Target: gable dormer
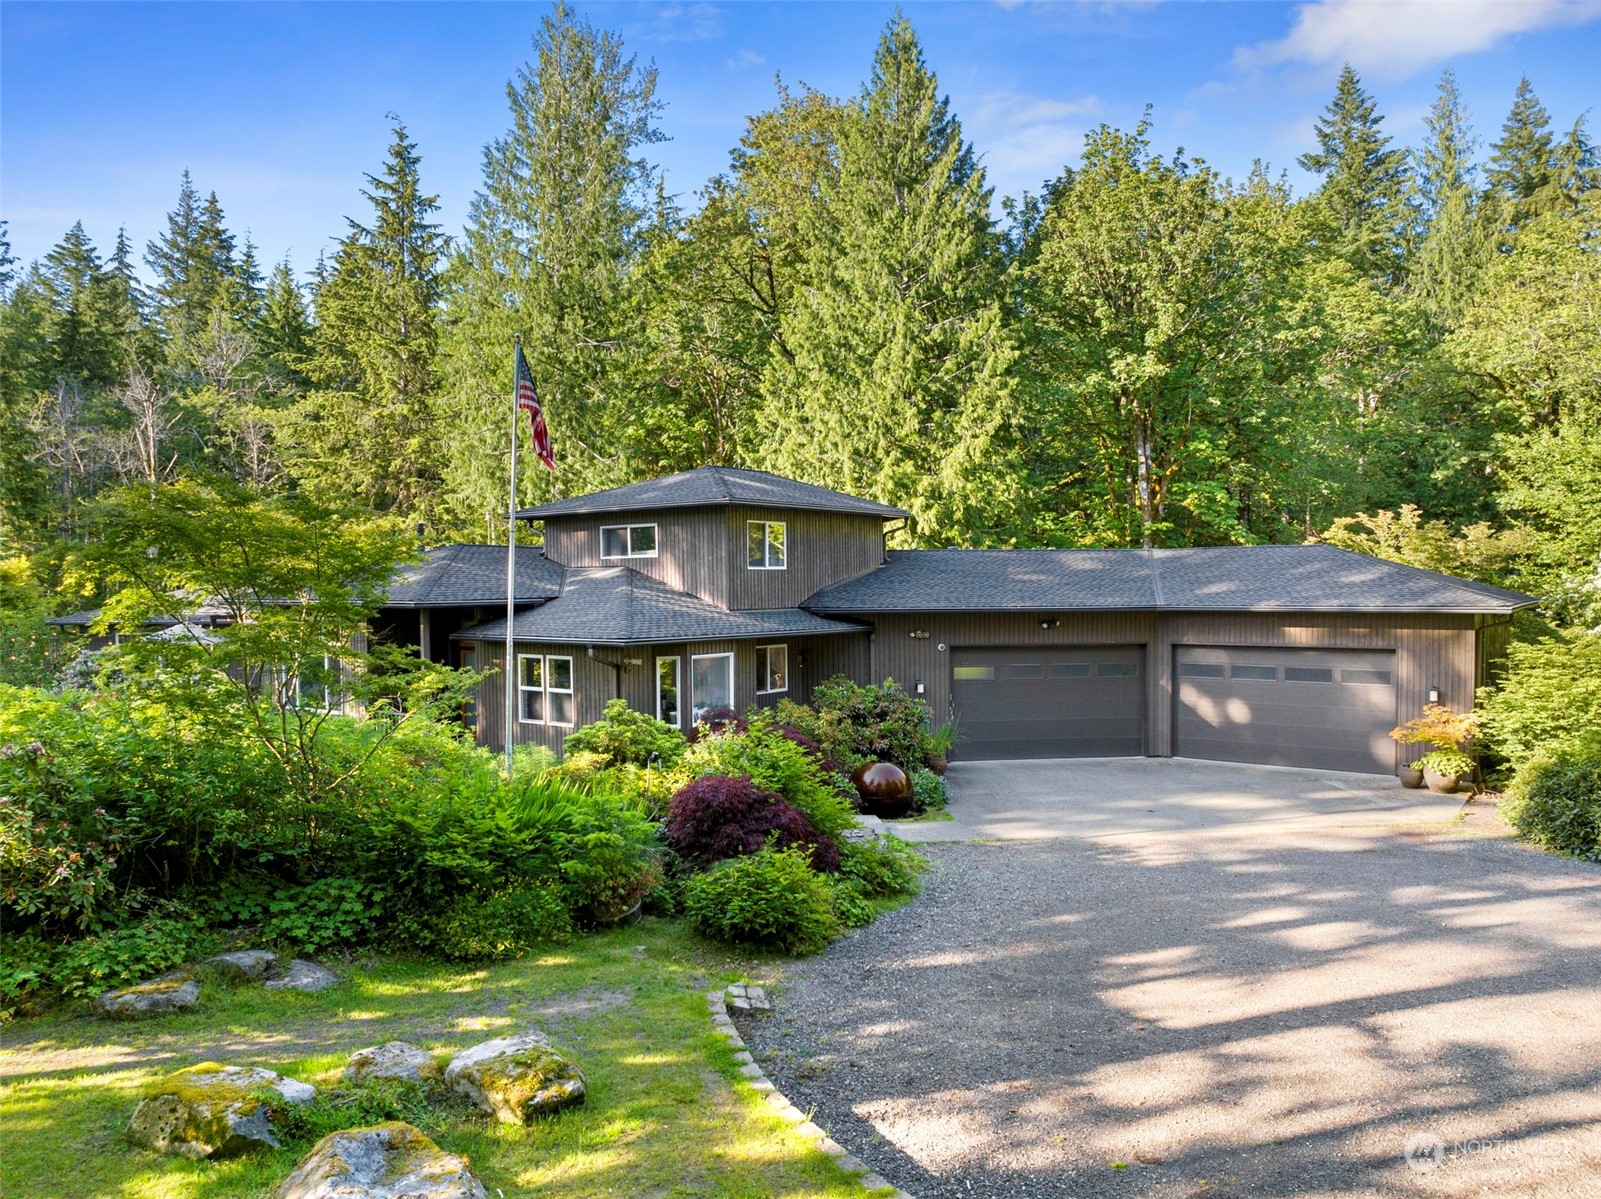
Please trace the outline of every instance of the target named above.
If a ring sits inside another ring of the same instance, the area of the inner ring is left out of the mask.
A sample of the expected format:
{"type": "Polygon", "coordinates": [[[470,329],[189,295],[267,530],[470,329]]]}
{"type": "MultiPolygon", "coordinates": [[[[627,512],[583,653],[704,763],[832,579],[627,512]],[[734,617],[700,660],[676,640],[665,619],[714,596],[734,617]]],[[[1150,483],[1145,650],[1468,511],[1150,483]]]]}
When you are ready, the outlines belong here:
{"type": "Polygon", "coordinates": [[[518,516],[544,522],[545,556],[564,567],[625,566],[732,611],[794,607],[821,588],[860,574],[882,563],[884,522],[905,517],[903,510],[763,472],[720,467],[703,468],[524,510],[518,516]]]}

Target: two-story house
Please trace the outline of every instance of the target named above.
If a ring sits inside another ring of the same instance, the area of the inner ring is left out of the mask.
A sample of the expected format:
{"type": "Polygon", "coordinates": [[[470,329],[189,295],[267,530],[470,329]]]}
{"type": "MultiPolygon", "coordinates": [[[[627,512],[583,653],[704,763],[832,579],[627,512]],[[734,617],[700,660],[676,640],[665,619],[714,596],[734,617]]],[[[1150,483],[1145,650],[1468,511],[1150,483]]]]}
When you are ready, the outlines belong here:
{"type": "MultiPolygon", "coordinates": [[[[543,559],[530,572],[514,622],[517,739],[559,748],[566,731],[597,719],[613,697],[687,730],[708,709],[808,699],[815,684],[838,673],[864,683],[890,677],[928,702],[936,719],[956,716],[963,732],[958,758],[1170,755],[1389,773],[1399,761],[1389,730],[1433,700],[1466,711],[1506,645],[1512,612],[1536,602],[1524,595],[1320,545],[1153,550],[886,550],[885,527],[907,516],[899,509],[760,471],[707,467],[524,510],[518,517],[543,524],[543,559]]],[[[471,664],[496,670],[479,689],[476,711],[480,743],[500,748],[505,727],[503,617],[451,633],[471,664]]]]}

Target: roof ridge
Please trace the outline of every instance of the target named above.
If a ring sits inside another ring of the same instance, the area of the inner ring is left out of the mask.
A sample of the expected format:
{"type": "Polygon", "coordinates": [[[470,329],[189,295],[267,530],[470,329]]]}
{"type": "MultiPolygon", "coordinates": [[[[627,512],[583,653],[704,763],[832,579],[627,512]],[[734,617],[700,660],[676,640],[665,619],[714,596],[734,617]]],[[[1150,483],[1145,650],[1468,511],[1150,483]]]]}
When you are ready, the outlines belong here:
{"type": "Polygon", "coordinates": [[[1146,547],[1146,552],[1153,593],[1153,599],[1158,610],[1166,606],[1161,584],[1159,559],[1155,547],[1146,547]]]}

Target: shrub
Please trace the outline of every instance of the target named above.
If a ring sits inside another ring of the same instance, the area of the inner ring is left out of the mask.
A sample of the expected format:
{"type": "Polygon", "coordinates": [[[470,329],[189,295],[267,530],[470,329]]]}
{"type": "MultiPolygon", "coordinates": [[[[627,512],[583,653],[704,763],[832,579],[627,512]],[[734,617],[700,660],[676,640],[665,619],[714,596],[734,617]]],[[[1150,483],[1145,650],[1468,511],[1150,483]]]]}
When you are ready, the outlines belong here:
{"type": "Polygon", "coordinates": [[[877,908],[853,881],[839,876],[834,876],[829,879],[832,886],[834,908],[840,923],[847,928],[860,928],[872,923],[878,913],[877,908]]]}
{"type": "Polygon", "coordinates": [[[820,833],[830,837],[857,824],[852,801],[836,777],[827,772],[814,755],[778,730],[765,714],[757,714],[743,732],[729,731],[700,739],[685,756],[679,768],[690,777],[713,775],[731,777],[747,776],[760,788],[778,793],[787,803],[800,810],[820,833]]]}
{"type": "Polygon", "coordinates": [[[285,944],[312,954],[337,946],[353,946],[369,943],[386,916],[387,888],[355,878],[335,877],[322,879],[307,885],[280,889],[267,906],[268,916],[261,928],[261,934],[268,941],[285,944]]]}
{"type": "Polygon", "coordinates": [[[212,949],[215,940],[200,923],[176,904],[167,904],[136,923],[68,943],[58,950],[50,969],[50,983],[63,994],[74,997],[92,995],[111,988],[148,979],[193,960],[212,949]]]}
{"type": "Polygon", "coordinates": [[[561,872],[570,907],[582,921],[606,923],[625,915],[662,880],[656,861],[657,827],[636,802],[602,792],[574,805],[562,848],[561,872]]]}
{"type": "Polygon", "coordinates": [[[1440,775],[1467,778],[1471,777],[1475,769],[1474,760],[1469,756],[1456,750],[1436,750],[1426,754],[1415,762],[1415,768],[1431,770],[1440,775]]]}
{"type": "Polygon", "coordinates": [[[918,876],[926,867],[926,860],[899,840],[884,838],[864,843],[846,843],[842,848],[840,878],[853,884],[862,895],[871,898],[900,898],[915,895],[919,889],[918,876]]]}
{"type": "Polygon", "coordinates": [[[1391,730],[1390,736],[1401,744],[1433,744],[1450,750],[1461,751],[1479,736],[1481,719],[1473,713],[1457,713],[1445,705],[1430,703],[1424,706],[1422,715],[1391,730]]]}
{"type": "Polygon", "coordinates": [[[948,798],[945,780],[931,770],[921,767],[913,769],[910,773],[914,796],[913,809],[917,812],[925,812],[933,810],[942,810],[947,806],[948,798]]]}
{"type": "Polygon", "coordinates": [[[261,1097],[272,1109],[274,1131],[285,1141],[297,1147],[309,1146],[330,1133],[392,1121],[402,1121],[436,1134],[448,1121],[461,1115],[462,1099],[451,1094],[441,1083],[418,1083],[407,1079],[373,1078],[320,1091],[312,1102],[305,1104],[284,1103],[276,1092],[269,1090],[261,1097]]]}
{"type": "Polygon", "coordinates": [[[718,706],[706,710],[695,724],[687,739],[692,744],[700,740],[702,736],[720,734],[728,732],[744,732],[747,727],[747,721],[739,716],[732,707],[718,706]]]}
{"type": "Polygon", "coordinates": [[[573,923],[559,890],[547,883],[531,883],[490,892],[469,892],[457,898],[437,917],[425,913],[407,918],[399,930],[400,938],[414,945],[456,961],[499,961],[520,957],[538,948],[566,942],[573,936],[573,923]]]}
{"type": "Polygon", "coordinates": [[[723,941],[748,944],[796,955],[815,952],[825,947],[841,930],[831,885],[810,868],[804,850],[767,848],[753,854],[728,861],[692,878],[685,884],[685,909],[690,922],[700,933],[723,941]]]}
{"type": "Polygon", "coordinates": [[[9,1021],[17,1012],[31,1009],[33,1000],[48,987],[55,948],[31,930],[21,934],[0,934],[0,1024],[9,1021]]]}
{"type": "Polygon", "coordinates": [[[1583,738],[1586,733],[1601,727],[1601,632],[1555,635],[1532,641],[1514,641],[1509,648],[1505,675],[1498,687],[1481,690],[1478,701],[1488,743],[1498,754],[1516,764],[1544,753],[1555,752],[1583,738]]]}
{"type": "Polygon", "coordinates": [[[821,746],[830,757],[843,762],[862,757],[888,761],[909,770],[924,763],[924,728],[929,715],[926,703],[906,694],[891,678],[878,685],[861,686],[840,675],[817,686],[812,697],[819,714],[821,746]]]}
{"type": "Polygon", "coordinates": [[[1591,737],[1587,741],[1526,763],[1517,770],[1503,812],[1518,832],[1544,847],[1594,861],[1601,861],[1601,737],[1591,737]]]}
{"type": "Polygon", "coordinates": [[[568,734],[564,741],[565,752],[591,752],[601,755],[608,765],[632,764],[642,766],[655,754],[663,766],[670,767],[681,757],[687,745],[686,739],[678,729],[645,713],[634,710],[622,699],[607,701],[602,719],[568,734]]]}
{"type": "Polygon", "coordinates": [[[664,829],[668,845],[683,857],[701,865],[759,852],[769,843],[800,849],[819,870],[837,869],[840,853],[833,839],[821,834],[801,811],[784,800],[778,793],[758,786],[747,774],[736,778],[710,774],[688,783],[673,797],[664,829]]]}

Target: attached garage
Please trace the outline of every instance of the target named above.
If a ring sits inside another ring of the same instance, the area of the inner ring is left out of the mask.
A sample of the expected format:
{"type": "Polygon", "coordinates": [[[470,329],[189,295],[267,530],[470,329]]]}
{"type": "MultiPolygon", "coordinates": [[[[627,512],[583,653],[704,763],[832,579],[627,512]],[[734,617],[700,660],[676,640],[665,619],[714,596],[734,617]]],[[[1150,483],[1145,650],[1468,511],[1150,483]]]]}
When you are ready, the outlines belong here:
{"type": "Polygon", "coordinates": [[[1361,772],[1392,773],[1397,765],[1397,745],[1387,734],[1397,723],[1396,658],[1395,652],[1241,647],[1180,647],[1176,651],[1175,755],[1196,758],[1361,772]]]}
{"type": "Polygon", "coordinates": [[[965,760],[1144,755],[1147,682],[1142,646],[1066,647],[1033,646],[954,649],[952,653],[951,701],[961,729],[960,757],[965,760]]]}

